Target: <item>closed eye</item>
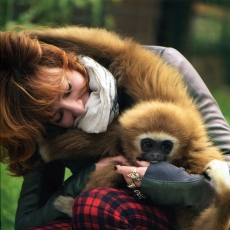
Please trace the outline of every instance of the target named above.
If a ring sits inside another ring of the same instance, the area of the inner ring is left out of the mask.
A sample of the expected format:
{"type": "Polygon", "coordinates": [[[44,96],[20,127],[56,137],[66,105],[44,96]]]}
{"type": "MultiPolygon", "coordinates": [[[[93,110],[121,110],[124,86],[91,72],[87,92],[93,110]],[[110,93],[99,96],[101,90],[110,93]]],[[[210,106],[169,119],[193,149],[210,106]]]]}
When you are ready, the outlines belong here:
{"type": "Polygon", "coordinates": [[[72,86],[68,81],[68,87],[67,92],[62,96],[65,98],[69,96],[71,92],[72,88],[72,86]]]}
{"type": "Polygon", "coordinates": [[[60,110],[56,115],[57,118],[55,119],[55,123],[60,123],[62,119],[63,115],[63,111],[60,110]]]}

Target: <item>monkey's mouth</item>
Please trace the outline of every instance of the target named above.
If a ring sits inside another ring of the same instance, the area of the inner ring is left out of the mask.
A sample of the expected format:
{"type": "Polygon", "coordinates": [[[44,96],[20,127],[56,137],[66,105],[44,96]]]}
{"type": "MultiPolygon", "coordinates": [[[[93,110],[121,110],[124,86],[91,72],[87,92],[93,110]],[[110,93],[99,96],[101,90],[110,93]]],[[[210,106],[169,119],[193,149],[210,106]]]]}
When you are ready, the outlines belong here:
{"type": "Polygon", "coordinates": [[[147,160],[140,157],[138,157],[138,160],[142,161],[146,161],[150,163],[157,163],[161,161],[153,160],[147,160]]]}
{"type": "Polygon", "coordinates": [[[159,161],[148,161],[151,163],[157,163],[161,161],[159,161]]]}
{"type": "Polygon", "coordinates": [[[162,154],[154,154],[148,153],[144,153],[141,155],[141,159],[144,161],[147,161],[151,163],[156,163],[162,161],[166,161],[166,157],[162,154]]]}

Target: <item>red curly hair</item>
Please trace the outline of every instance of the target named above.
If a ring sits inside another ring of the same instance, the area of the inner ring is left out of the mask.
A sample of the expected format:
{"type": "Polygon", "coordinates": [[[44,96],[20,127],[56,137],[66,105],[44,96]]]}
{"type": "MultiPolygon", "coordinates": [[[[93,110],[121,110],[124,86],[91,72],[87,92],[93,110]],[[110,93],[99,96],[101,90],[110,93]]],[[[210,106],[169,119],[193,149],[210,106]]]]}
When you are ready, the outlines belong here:
{"type": "Polygon", "coordinates": [[[8,163],[8,169],[12,175],[20,176],[25,174],[39,162],[40,157],[35,156],[36,143],[36,139],[41,137],[45,132],[44,124],[48,122],[53,117],[54,113],[53,109],[51,105],[57,98],[64,87],[62,85],[65,79],[65,70],[75,70],[81,73],[85,78],[87,83],[87,73],[84,67],[79,61],[75,53],[69,53],[55,46],[39,42],[37,39],[30,38],[25,31],[14,33],[10,30],[5,32],[0,32],[0,78],[1,82],[0,99],[1,108],[0,117],[1,121],[0,138],[0,162],[8,163]],[[51,73],[50,68],[60,68],[59,72],[51,73]]]}

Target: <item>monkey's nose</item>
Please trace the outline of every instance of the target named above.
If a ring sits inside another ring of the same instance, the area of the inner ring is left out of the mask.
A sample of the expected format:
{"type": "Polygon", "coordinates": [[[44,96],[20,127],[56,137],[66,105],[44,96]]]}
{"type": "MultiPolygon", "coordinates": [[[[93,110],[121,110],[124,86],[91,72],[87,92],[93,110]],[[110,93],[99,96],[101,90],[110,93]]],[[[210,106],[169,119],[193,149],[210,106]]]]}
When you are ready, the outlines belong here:
{"type": "Polygon", "coordinates": [[[153,160],[157,160],[159,158],[160,154],[154,153],[152,154],[151,155],[151,159],[153,160]]]}

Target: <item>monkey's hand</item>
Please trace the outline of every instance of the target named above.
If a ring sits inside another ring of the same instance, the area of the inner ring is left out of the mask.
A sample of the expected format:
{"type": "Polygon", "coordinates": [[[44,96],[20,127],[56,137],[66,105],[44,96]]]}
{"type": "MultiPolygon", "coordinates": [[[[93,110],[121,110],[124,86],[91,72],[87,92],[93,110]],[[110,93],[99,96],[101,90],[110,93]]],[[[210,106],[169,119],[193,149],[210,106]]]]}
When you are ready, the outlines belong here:
{"type": "Polygon", "coordinates": [[[55,138],[43,140],[38,140],[39,150],[41,155],[46,162],[49,162],[57,159],[69,157],[80,157],[85,156],[89,157],[104,156],[112,156],[121,155],[120,146],[119,127],[120,127],[116,120],[108,127],[108,129],[106,132],[97,134],[90,134],[82,131],[78,129],[71,129],[67,132],[63,134],[56,136],[55,138]]]}
{"type": "Polygon", "coordinates": [[[56,209],[62,212],[68,214],[71,218],[72,214],[72,204],[74,200],[72,197],[68,196],[60,196],[54,201],[54,205],[56,209]]]}
{"type": "Polygon", "coordinates": [[[215,187],[217,194],[215,201],[216,205],[222,205],[226,203],[227,202],[226,198],[229,197],[230,189],[230,183],[229,168],[226,162],[218,160],[212,160],[212,161],[208,163],[205,169],[205,173],[208,177],[212,179],[216,186],[215,187]]]}

